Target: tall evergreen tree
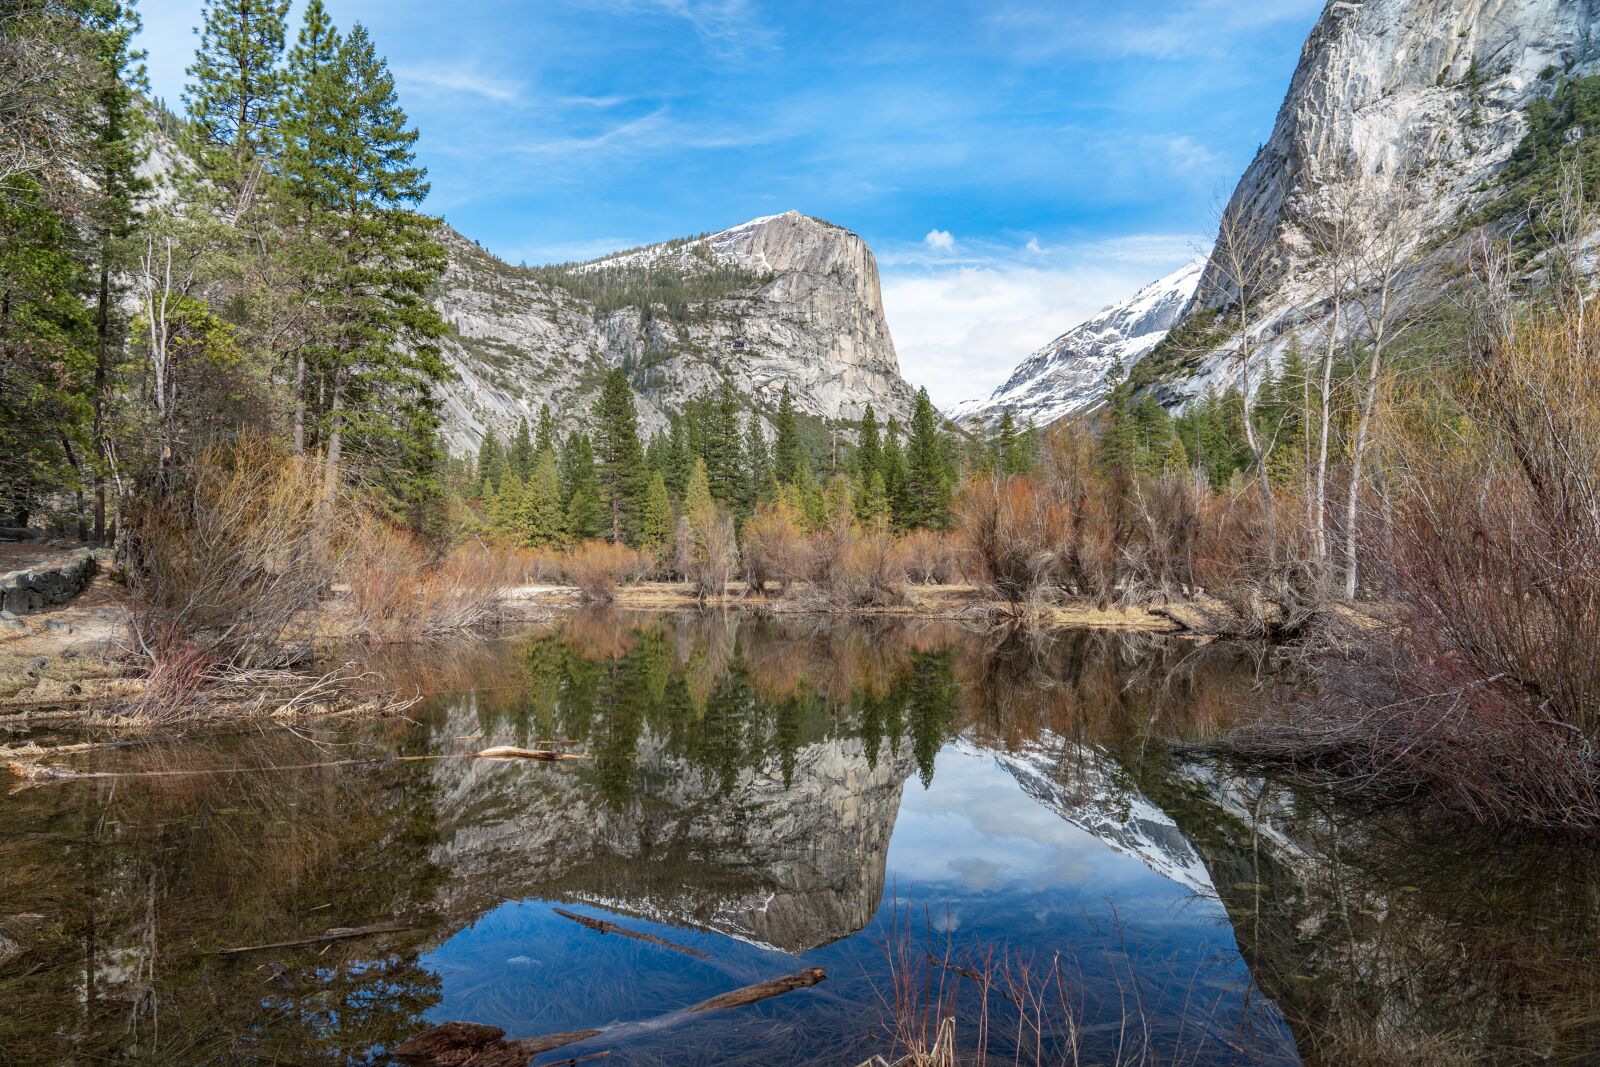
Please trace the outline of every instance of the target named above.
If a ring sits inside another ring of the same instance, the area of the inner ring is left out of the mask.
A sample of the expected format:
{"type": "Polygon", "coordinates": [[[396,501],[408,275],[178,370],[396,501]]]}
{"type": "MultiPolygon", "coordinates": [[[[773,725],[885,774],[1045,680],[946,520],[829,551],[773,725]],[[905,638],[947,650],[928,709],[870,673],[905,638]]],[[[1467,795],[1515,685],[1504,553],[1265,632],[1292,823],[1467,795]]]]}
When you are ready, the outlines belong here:
{"type": "Polygon", "coordinates": [[[199,29],[200,43],[194,61],[187,71],[190,81],[184,96],[199,141],[198,150],[222,180],[237,192],[249,181],[251,169],[275,149],[283,96],[288,80],[282,62],[289,0],[206,0],[199,29]]]}
{"type": "Polygon", "coordinates": [[[634,542],[646,488],[644,460],[637,429],[637,419],[631,387],[623,370],[613,368],[606,377],[594,411],[594,455],[601,502],[610,539],[615,543],[634,542]]]}
{"type": "Polygon", "coordinates": [[[947,524],[949,516],[950,486],[943,440],[932,404],[924,387],[917,394],[906,458],[906,479],[901,520],[904,525],[941,528],[947,524]]]}
{"type": "Polygon", "coordinates": [[[669,492],[678,498],[682,498],[693,471],[695,456],[687,435],[687,420],[685,416],[675,413],[669,416],[669,434],[666,460],[664,466],[664,476],[669,492]]]}
{"type": "Polygon", "coordinates": [[[549,547],[560,543],[564,538],[566,523],[561,503],[556,458],[553,451],[547,449],[539,452],[529,481],[521,503],[519,527],[523,543],[531,547],[549,547]]]}
{"type": "Polygon", "coordinates": [[[639,547],[653,551],[659,555],[670,542],[672,535],[672,507],[664,477],[660,471],[651,473],[640,515],[637,539],[639,547]]]}
{"type": "Polygon", "coordinates": [[[898,516],[902,510],[906,478],[906,468],[898,421],[892,415],[886,425],[883,441],[881,467],[885,484],[885,492],[893,514],[898,516]]]}
{"type": "Polygon", "coordinates": [[[704,424],[702,428],[703,450],[711,492],[717,501],[731,508],[739,507],[746,481],[741,462],[741,433],[738,416],[738,397],[731,381],[724,377],[715,395],[706,397],[704,424]]]}
{"type": "Polygon", "coordinates": [[[791,391],[786,383],[781,392],[778,412],[774,422],[773,464],[777,479],[783,484],[792,485],[800,480],[802,468],[809,468],[809,463],[799,436],[796,412],[791,391]]]}
{"type": "Polygon", "coordinates": [[[526,480],[531,477],[535,454],[535,450],[526,416],[519,418],[517,431],[512,441],[508,459],[509,468],[519,477],[526,480]]]}
{"type": "Polygon", "coordinates": [[[97,278],[95,301],[95,353],[92,386],[94,465],[94,539],[102,543],[107,535],[107,476],[113,461],[110,427],[112,375],[125,339],[124,286],[120,283],[133,259],[128,242],[137,225],[139,205],[151,185],[138,171],[147,154],[146,125],[138,93],[148,88],[141,53],[134,51],[131,44],[141,25],[130,4],[107,0],[84,3],[81,13],[94,45],[94,85],[87,167],[92,178],[88,232],[97,278]]]}
{"type": "Polygon", "coordinates": [[[876,415],[870,401],[865,408],[857,438],[857,445],[853,458],[854,473],[863,486],[869,484],[873,474],[882,474],[883,453],[876,415]]]}
{"type": "MultiPolygon", "coordinates": [[[[320,361],[327,395],[325,495],[331,496],[339,480],[347,442],[361,458],[401,457],[438,431],[437,387],[450,373],[433,341],[444,332],[444,322],[426,295],[444,268],[444,250],[435,239],[437,221],[414,209],[428,194],[425,170],[416,164],[413,149],[417,137],[395,95],[394,80],[363,27],[358,23],[340,42],[335,62],[317,68],[286,127],[285,170],[294,192],[315,207],[318,235],[337,252],[339,263],[328,298],[333,326],[324,343],[320,361]]],[[[413,471],[378,462],[374,481],[395,496],[414,491],[413,471]]]]}
{"type": "Polygon", "coordinates": [[[752,411],[746,424],[744,452],[745,486],[741,502],[744,515],[751,513],[759,500],[770,498],[775,494],[776,486],[767,444],[758,415],[752,411]]]}
{"type": "Polygon", "coordinates": [[[568,536],[575,540],[587,540],[600,536],[604,530],[599,488],[597,483],[593,450],[589,437],[575,430],[568,438],[566,446],[562,451],[561,483],[568,536]]]}
{"type": "Polygon", "coordinates": [[[534,449],[536,453],[548,451],[553,454],[557,450],[558,436],[558,429],[548,404],[541,404],[534,441],[534,449]]]}
{"type": "Polygon", "coordinates": [[[1024,450],[1024,442],[1017,432],[1011,412],[1007,409],[1002,415],[991,446],[992,464],[995,473],[1004,476],[1013,476],[1025,473],[1031,464],[1024,450]]]}

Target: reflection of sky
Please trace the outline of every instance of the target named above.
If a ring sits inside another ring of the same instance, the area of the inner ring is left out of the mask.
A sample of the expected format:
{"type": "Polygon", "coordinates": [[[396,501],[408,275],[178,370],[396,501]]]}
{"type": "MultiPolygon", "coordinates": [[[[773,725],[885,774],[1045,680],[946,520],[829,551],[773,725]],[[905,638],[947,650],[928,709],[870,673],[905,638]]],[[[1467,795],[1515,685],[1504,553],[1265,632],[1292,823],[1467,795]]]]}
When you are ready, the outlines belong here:
{"type": "Polygon", "coordinates": [[[919,939],[928,936],[940,950],[947,937],[956,957],[990,948],[1047,957],[1059,952],[1083,978],[1085,1010],[1115,1012],[1131,971],[1154,1013],[1181,1011],[1195,995],[1217,1007],[1218,1028],[1227,1030],[1251,1002],[1251,982],[1220,904],[1158,874],[1032,799],[993,758],[949,747],[940,752],[931,788],[907,780],[887,857],[884,898],[870,926],[797,958],[697,929],[619,916],[618,922],[703,951],[713,958],[703,961],[614,935],[600,935],[556,914],[543,901],[507,902],[447,941],[422,961],[442,977],[442,1001],[427,1014],[432,1020],[464,1019],[501,1026],[516,1037],[653,1017],[746,984],[814,965],[826,966],[830,978],[822,987],[695,1022],[693,1038],[672,1029],[649,1038],[650,1062],[679,1062],[679,1041],[751,1051],[757,1062],[795,1062],[797,1033],[839,1033],[837,1060],[810,1044],[804,1062],[855,1064],[877,1050],[881,992],[889,987],[884,936],[898,907],[919,939]]]}
{"type": "Polygon", "coordinates": [[[1002,888],[1015,891],[1102,895],[1110,893],[1177,900],[1190,896],[1185,889],[1151,871],[1134,858],[1113,851],[1088,832],[1063,820],[1057,813],[1023,795],[1015,779],[988,757],[946,748],[938,758],[932,788],[924,790],[913,780],[905,788],[888,859],[888,876],[891,883],[953,886],[969,894],[1002,888]]]}

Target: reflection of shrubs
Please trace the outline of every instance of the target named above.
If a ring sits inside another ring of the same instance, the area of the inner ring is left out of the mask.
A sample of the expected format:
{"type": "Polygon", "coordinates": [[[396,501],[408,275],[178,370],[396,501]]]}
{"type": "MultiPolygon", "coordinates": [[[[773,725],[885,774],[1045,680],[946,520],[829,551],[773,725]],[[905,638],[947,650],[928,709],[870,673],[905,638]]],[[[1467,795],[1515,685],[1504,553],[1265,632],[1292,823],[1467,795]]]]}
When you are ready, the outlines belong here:
{"type": "Polygon", "coordinates": [[[561,567],[567,581],[578,588],[587,599],[604,602],[612,600],[622,585],[648,572],[654,562],[646,552],[601,540],[592,540],[579,543],[569,548],[563,557],[561,567]]]}

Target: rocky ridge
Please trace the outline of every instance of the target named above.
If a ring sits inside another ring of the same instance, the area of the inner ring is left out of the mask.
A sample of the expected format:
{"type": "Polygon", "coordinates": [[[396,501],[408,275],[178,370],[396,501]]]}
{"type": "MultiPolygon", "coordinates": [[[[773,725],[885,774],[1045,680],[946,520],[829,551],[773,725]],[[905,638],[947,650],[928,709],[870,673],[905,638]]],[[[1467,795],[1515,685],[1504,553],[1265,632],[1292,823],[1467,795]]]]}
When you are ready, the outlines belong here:
{"type": "Polygon", "coordinates": [[[1206,261],[1202,257],[1142,289],[1129,300],[1109,307],[1032,353],[988,399],[965,402],[950,411],[951,418],[971,430],[991,429],[1008,410],[1019,424],[1046,426],[1068,415],[1095,407],[1109,388],[1107,374],[1118,362],[1126,369],[1148,354],[1166,335],[1190,303],[1206,261]]]}
{"type": "Polygon", "coordinates": [[[640,421],[646,431],[665,425],[665,413],[728,376],[752,408],[771,411],[787,384],[800,411],[828,419],[858,419],[869,402],[881,416],[908,419],[915,393],[902,377],[883,310],[876,261],[862,238],[840,227],[792,211],[747,222],[716,234],[634,250],[573,267],[578,272],[657,266],[683,273],[727,264],[750,272],[751,285],[696,304],[680,319],[631,305],[606,312],[537,271],[507,265],[453,231],[446,232],[450,263],[434,299],[452,329],[442,345],[458,379],[445,387],[446,434],[453,451],[473,451],[489,424],[506,434],[523,415],[532,420],[545,402],[565,428],[576,427],[585,417],[607,370],[625,368],[639,396],[640,421]]]}
{"type": "MultiPolygon", "coordinates": [[[[1425,279],[1421,250],[1429,239],[1449,230],[1500,195],[1500,173],[1527,130],[1525,110],[1534,100],[1552,95],[1561,79],[1600,72],[1600,0],[1330,0],[1309,36],[1270,135],[1232,193],[1223,218],[1228,231],[1266,242],[1275,249],[1271,294],[1261,302],[1249,368],[1236,358],[1238,338],[1222,337],[1208,355],[1157,382],[1155,392],[1169,407],[1179,407],[1208,389],[1259,381],[1262,368],[1279,364],[1294,338],[1310,343],[1329,327],[1320,297],[1303,279],[1304,256],[1298,251],[1289,211],[1297,199],[1346,166],[1378,177],[1403,174],[1421,188],[1427,212],[1412,247],[1418,258],[1413,281],[1425,279]]],[[[1104,373],[1111,363],[1099,349],[1062,346],[1053,361],[1041,358],[1055,343],[1028,358],[994,398],[959,409],[963,421],[998,417],[1000,406],[1047,415],[1086,410],[1105,392],[1104,373]]],[[[1168,326],[1175,328],[1203,309],[1227,303],[1226,287],[1215,262],[1197,280],[1194,299],[1168,326]]]]}

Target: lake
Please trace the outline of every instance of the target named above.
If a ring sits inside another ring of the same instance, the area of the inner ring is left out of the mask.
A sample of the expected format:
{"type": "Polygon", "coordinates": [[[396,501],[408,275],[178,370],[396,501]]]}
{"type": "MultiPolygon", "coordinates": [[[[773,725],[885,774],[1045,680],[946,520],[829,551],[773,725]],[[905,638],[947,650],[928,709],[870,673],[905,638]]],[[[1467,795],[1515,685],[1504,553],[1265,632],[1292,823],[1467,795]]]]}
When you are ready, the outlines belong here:
{"type": "Polygon", "coordinates": [[[1170,739],[1214,736],[1294,683],[1243,647],[1099,631],[1032,636],[905,620],[579,612],[507,638],[385,649],[365,664],[376,684],[423,694],[405,714],[92,749],[71,765],[98,776],[18,787],[0,803],[0,1063],[368,1063],[430,1024],[454,1020],[493,1024],[514,1038],[599,1027],[601,1035],[535,1058],[542,1065],[597,1055],[625,1064],[853,1064],[933,1038],[938,1018],[952,1015],[962,1062],[1266,1064],[1589,1062],[1600,1056],[1600,859],[1577,843],[1483,834],[1424,809],[1357,810],[1170,753],[1170,739]],[[742,1008],[684,1015],[708,997],[810,967],[826,968],[825,982],[742,1008]],[[474,759],[494,744],[561,749],[586,757],[562,763],[474,759]]]}

